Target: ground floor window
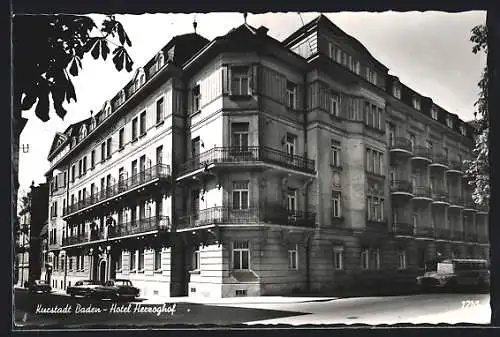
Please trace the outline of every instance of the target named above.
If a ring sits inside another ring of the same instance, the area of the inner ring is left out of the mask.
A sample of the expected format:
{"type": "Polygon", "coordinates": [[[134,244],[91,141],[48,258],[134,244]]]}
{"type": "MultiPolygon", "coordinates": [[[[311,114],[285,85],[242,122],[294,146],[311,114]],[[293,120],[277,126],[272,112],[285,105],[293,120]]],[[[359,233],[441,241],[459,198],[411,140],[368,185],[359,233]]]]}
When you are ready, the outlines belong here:
{"type": "Polygon", "coordinates": [[[333,250],[334,254],[334,266],[335,270],[342,270],[344,266],[343,257],[344,259],[344,248],[341,246],[335,246],[333,250]]]}
{"type": "Polygon", "coordinates": [[[372,262],[374,269],[378,269],[377,270],[381,268],[381,258],[380,249],[376,248],[372,250],[372,262]]]}
{"type": "Polygon", "coordinates": [[[289,262],[289,269],[293,270],[297,270],[298,268],[298,245],[295,245],[295,246],[288,250],[289,262]]]}
{"type": "Polygon", "coordinates": [[[369,249],[367,248],[363,248],[361,251],[361,263],[362,269],[367,270],[369,269],[369,249]]]}
{"type": "Polygon", "coordinates": [[[398,268],[399,270],[403,270],[407,268],[407,258],[406,251],[404,250],[399,250],[398,253],[398,268]]]}
{"type": "Polygon", "coordinates": [[[249,270],[249,261],[250,255],[249,244],[249,240],[243,241],[235,241],[233,244],[233,269],[238,270],[249,270]]]}
{"type": "Polygon", "coordinates": [[[193,257],[192,266],[192,270],[194,270],[196,271],[200,269],[200,253],[199,249],[197,249],[193,251],[193,257]]]}
{"type": "Polygon", "coordinates": [[[115,264],[116,267],[115,268],[117,272],[121,272],[123,263],[122,257],[122,253],[121,251],[117,254],[115,264]]]}
{"type": "Polygon", "coordinates": [[[135,272],[136,270],[136,251],[131,251],[130,254],[130,268],[129,268],[131,272],[135,272]]]}
{"type": "Polygon", "coordinates": [[[157,248],[159,249],[155,249],[154,254],[154,270],[156,271],[160,271],[161,269],[161,255],[162,251],[161,248],[157,248]]]}

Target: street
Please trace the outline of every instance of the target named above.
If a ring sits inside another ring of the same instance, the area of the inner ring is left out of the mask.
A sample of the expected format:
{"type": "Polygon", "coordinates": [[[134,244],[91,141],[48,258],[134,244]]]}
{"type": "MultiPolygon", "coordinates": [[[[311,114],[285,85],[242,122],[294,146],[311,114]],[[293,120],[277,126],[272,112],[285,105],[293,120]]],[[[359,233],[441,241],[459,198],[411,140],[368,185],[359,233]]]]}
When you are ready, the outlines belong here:
{"type": "Polygon", "coordinates": [[[288,324],[292,325],[323,324],[367,324],[372,325],[405,323],[420,324],[459,323],[488,324],[490,319],[489,294],[443,294],[439,293],[399,296],[344,298],[308,298],[266,297],[232,298],[216,300],[208,300],[204,303],[187,298],[172,298],[172,301],[118,303],[81,298],[76,299],[58,294],[39,294],[31,295],[23,290],[16,290],[15,299],[15,319],[17,328],[54,327],[74,328],[115,327],[126,325],[130,327],[166,327],[179,324],[205,324],[224,325],[245,324],[249,325],[264,324],[288,324]],[[70,308],[72,312],[58,313],[50,313],[51,308],[56,308],[60,311],[70,308]]]}

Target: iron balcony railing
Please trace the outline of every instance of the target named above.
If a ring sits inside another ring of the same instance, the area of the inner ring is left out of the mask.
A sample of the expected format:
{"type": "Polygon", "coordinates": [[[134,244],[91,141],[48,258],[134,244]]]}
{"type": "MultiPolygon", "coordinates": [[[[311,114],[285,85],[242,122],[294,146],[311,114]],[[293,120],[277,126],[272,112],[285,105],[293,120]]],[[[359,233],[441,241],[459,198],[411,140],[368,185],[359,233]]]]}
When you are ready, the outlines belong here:
{"type": "Polygon", "coordinates": [[[248,147],[216,147],[202,153],[190,159],[181,165],[179,169],[179,174],[183,175],[188,173],[205,167],[214,164],[250,162],[257,162],[259,161],[276,164],[281,166],[303,171],[313,173],[315,170],[315,164],[314,160],[308,159],[302,156],[291,154],[264,146],[250,146],[248,147]]]}
{"type": "Polygon", "coordinates": [[[464,231],[460,230],[452,230],[451,237],[453,240],[460,241],[464,241],[465,237],[465,235],[464,231]]]}
{"type": "Polygon", "coordinates": [[[79,235],[71,236],[66,237],[62,239],[62,243],[64,247],[65,246],[87,242],[89,239],[88,232],[84,232],[79,235]]]}
{"type": "Polygon", "coordinates": [[[413,225],[408,223],[403,223],[397,222],[399,223],[393,223],[392,228],[392,232],[397,235],[404,235],[411,236],[415,234],[415,229],[413,225]]]}
{"type": "Polygon", "coordinates": [[[449,160],[448,165],[449,169],[452,170],[463,172],[463,165],[461,161],[453,160],[449,160]]]}
{"type": "Polygon", "coordinates": [[[413,191],[414,197],[423,198],[431,198],[431,190],[429,187],[423,186],[414,186],[413,191]]]}
{"type": "Polygon", "coordinates": [[[450,229],[442,228],[435,228],[435,237],[439,239],[447,239],[445,240],[451,239],[452,235],[451,236],[451,231],[450,229]]]}
{"type": "Polygon", "coordinates": [[[489,242],[489,238],[488,235],[483,234],[479,234],[478,237],[478,242],[483,243],[487,243],[489,242]]]}
{"type": "Polygon", "coordinates": [[[366,229],[377,232],[382,233],[386,233],[390,230],[388,230],[388,226],[387,219],[385,218],[373,218],[367,217],[366,224],[366,229]]]}
{"type": "Polygon", "coordinates": [[[487,205],[476,205],[476,209],[481,212],[488,213],[489,211],[489,206],[487,205]]]}
{"type": "Polygon", "coordinates": [[[393,138],[391,143],[390,146],[390,150],[406,150],[404,151],[412,152],[412,144],[410,140],[402,137],[395,137],[397,138],[393,138]]]}
{"type": "Polygon", "coordinates": [[[419,157],[426,158],[430,160],[431,158],[431,154],[430,149],[424,146],[414,146],[413,151],[413,156],[415,157],[419,157]]]}
{"type": "Polygon", "coordinates": [[[470,198],[465,198],[464,203],[465,208],[474,210],[478,207],[477,206],[472,198],[468,197],[470,198]]]}
{"type": "Polygon", "coordinates": [[[433,165],[434,164],[439,164],[448,167],[448,157],[445,155],[441,153],[434,153],[432,156],[433,165]]]}
{"type": "Polygon", "coordinates": [[[466,232],[465,235],[466,240],[470,242],[477,242],[479,241],[479,237],[478,233],[472,232],[466,232]]]}
{"type": "Polygon", "coordinates": [[[416,236],[422,237],[433,238],[434,236],[434,229],[433,227],[425,226],[417,226],[416,231],[416,236]]]}
{"type": "Polygon", "coordinates": [[[452,195],[454,196],[449,196],[449,200],[451,205],[454,205],[463,206],[464,202],[463,198],[460,196],[456,196],[452,195]]]}
{"type": "Polygon", "coordinates": [[[136,187],[157,179],[166,178],[171,175],[170,165],[159,164],[149,168],[130,177],[128,179],[120,180],[116,183],[98,192],[93,194],[74,204],[68,205],[63,213],[65,215],[74,213],[108,199],[135,188],[136,187]]]}
{"type": "Polygon", "coordinates": [[[393,180],[391,183],[391,192],[400,192],[413,193],[413,187],[411,182],[410,181],[400,180],[393,180]]]}
{"type": "Polygon", "coordinates": [[[316,215],[314,212],[306,212],[289,210],[280,205],[262,205],[258,206],[250,206],[244,209],[235,209],[231,206],[216,206],[211,208],[200,210],[193,214],[181,216],[177,218],[177,229],[189,228],[193,228],[206,225],[231,223],[248,223],[269,222],[280,225],[308,227],[314,227],[316,215]]]}
{"type": "Polygon", "coordinates": [[[113,227],[108,226],[108,238],[114,238],[126,236],[136,234],[145,233],[150,231],[161,230],[168,230],[170,226],[169,216],[154,216],[147,218],[139,219],[135,221],[119,224],[113,227]]]}
{"type": "Polygon", "coordinates": [[[445,191],[436,189],[432,191],[432,197],[434,201],[439,202],[448,202],[448,193],[445,191]]]}

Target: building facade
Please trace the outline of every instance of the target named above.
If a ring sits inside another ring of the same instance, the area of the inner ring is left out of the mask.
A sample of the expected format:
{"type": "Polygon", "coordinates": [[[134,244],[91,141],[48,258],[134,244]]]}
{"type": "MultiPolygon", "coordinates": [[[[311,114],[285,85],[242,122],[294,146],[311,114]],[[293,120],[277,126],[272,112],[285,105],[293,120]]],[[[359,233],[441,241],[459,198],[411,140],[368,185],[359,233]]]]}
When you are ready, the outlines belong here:
{"type": "Polygon", "coordinates": [[[463,161],[471,157],[473,130],[469,125],[401,83],[356,40],[345,33],[322,15],[280,42],[269,36],[265,27],[255,28],[245,24],[211,41],[193,33],[175,37],[143,67],[139,68],[130,82],[97,113],[56,135],[48,159],[52,164],[47,176],[51,181],[48,260],[53,266],[51,286],[63,289],[81,279],[129,278],[140,289],[142,295],[213,297],[248,296],[302,292],[338,293],[375,284],[410,284],[428,261],[437,255],[455,257],[488,257],[487,212],[473,204],[470,190],[463,177],[463,161]]]}

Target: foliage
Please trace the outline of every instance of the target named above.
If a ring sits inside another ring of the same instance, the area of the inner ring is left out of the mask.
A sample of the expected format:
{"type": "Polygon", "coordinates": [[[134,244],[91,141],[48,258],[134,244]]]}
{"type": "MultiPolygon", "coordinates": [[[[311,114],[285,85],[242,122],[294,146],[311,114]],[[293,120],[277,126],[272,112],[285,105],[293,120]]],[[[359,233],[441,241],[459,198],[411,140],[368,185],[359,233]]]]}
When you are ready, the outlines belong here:
{"type": "MultiPolygon", "coordinates": [[[[477,83],[480,90],[478,99],[475,103],[476,111],[474,112],[475,120],[473,124],[475,131],[475,143],[473,151],[473,159],[465,162],[466,168],[466,176],[470,185],[473,187],[473,198],[476,203],[481,206],[485,206],[489,204],[490,189],[489,178],[488,137],[489,133],[488,124],[488,70],[486,66],[482,72],[481,80],[477,83]]],[[[487,53],[487,29],[486,25],[480,25],[473,28],[470,41],[474,43],[472,50],[474,54],[481,52],[487,53]]]]}
{"type": "Polygon", "coordinates": [[[82,69],[82,61],[85,55],[89,53],[95,59],[101,57],[105,61],[111,53],[112,60],[118,72],[125,68],[128,72],[132,71],[133,62],[127,51],[126,46],[131,46],[131,42],[121,23],[115,19],[114,15],[109,15],[103,20],[102,27],[98,28],[93,20],[87,16],[67,15],[16,15],[13,20],[14,83],[16,111],[29,110],[36,104],[35,111],[36,116],[44,122],[49,120],[50,100],[57,115],[62,119],[66,114],[66,109],[62,106],[65,100],[69,103],[77,100],[75,89],[70,76],[77,76],[82,69]],[[110,44],[114,45],[112,52],[110,49],[110,44]]]}

